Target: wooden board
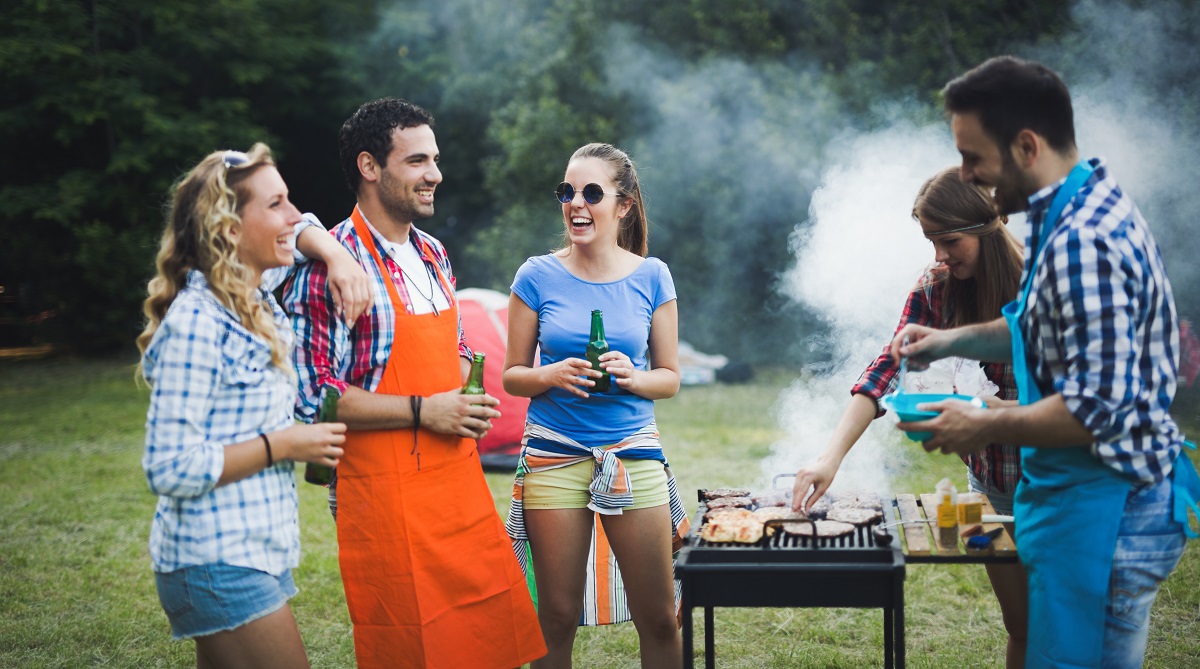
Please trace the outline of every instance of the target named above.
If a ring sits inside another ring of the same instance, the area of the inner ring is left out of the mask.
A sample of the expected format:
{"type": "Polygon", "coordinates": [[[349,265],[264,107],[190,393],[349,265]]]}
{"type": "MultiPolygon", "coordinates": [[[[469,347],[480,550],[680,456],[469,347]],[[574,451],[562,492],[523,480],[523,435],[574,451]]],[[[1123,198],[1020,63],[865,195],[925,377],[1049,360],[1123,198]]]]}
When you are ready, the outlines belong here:
{"type": "MultiPolygon", "coordinates": [[[[1014,539],[1010,534],[1009,530],[1004,524],[998,523],[985,523],[982,528],[985,533],[997,528],[1003,528],[1001,534],[992,540],[995,555],[1000,556],[1017,556],[1017,550],[1014,539]]],[[[995,514],[995,511],[987,497],[983,496],[983,514],[995,514]]]]}
{"type": "Polygon", "coordinates": [[[897,494],[896,499],[896,505],[900,515],[900,519],[905,522],[900,526],[904,537],[907,555],[930,555],[930,542],[927,527],[929,523],[923,522],[924,518],[917,504],[915,496],[911,494],[897,494]]]}
{"type": "MultiPolygon", "coordinates": [[[[910,494],[897,494],[895,498],[897,508],[904,523],[901,527],[905,538],[907,555],[955,558],[959,561],[966,556],[965,541],[956,532],[954,545],[941,544],[937,525],[925,521],[929,519],[936,519],[936,508],[938,501],[938,495],[931,493],[918,496],[910,494]]],[[[997,528],[1002,530],[1000,534],[992,540],[994,556],[1016,559],[1018,554],[1016,546],[1008,528],[1002,523],[983,523],[982,528],[985,533],[997,528]]],[[[995,515],[995,510],[984,495],[982,514],[995,515]]]]}

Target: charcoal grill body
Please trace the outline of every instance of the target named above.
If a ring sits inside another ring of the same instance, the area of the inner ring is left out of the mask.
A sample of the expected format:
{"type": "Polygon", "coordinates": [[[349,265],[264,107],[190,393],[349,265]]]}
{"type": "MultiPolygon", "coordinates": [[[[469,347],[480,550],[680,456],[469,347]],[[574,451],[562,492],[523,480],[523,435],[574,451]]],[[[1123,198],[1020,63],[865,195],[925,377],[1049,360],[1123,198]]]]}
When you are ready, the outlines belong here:
{"type": "Polygon", "coordinates": [[[707,669],[715,668],[713,617],[714,607],[805,607],[882,608],[884,613],[884,667],[904,669],[904,594],[905,562],[897,538],[887,547],[875,546],[869,532],[862,529],[847,539],[818,541],[815,547],[810,542],[777,536],[761,545],[745,546],[706,543],[695,534],[703,519],[703,507],[692,526],[693,531],[676,557],[675,574],[681,582],[684,667],[694,667],[692,608],[703,607],[705,618],[705,665],[707,669]]]}

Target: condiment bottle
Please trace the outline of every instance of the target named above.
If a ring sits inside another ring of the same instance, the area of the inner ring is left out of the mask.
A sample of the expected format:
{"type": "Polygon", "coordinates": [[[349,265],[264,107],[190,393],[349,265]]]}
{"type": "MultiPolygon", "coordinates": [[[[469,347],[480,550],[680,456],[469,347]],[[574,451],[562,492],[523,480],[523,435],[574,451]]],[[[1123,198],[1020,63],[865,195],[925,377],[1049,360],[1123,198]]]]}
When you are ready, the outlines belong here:
{"type": "Polygon", "coordinates": [[[948,479],[944,479],[936,485],[936,492],[938,499],[938,503],[936,512],[939,543],[945,546],[956,546],[958,539],[958,526],[957,491],[953,484],[948,479]]]}
{"type": "Polygon", "coordinates": [[[958,495],[957,505],[958,509],[958,523],[963,525],[980,524],[982,517],[982,494],[971,492],[958,495]]]}

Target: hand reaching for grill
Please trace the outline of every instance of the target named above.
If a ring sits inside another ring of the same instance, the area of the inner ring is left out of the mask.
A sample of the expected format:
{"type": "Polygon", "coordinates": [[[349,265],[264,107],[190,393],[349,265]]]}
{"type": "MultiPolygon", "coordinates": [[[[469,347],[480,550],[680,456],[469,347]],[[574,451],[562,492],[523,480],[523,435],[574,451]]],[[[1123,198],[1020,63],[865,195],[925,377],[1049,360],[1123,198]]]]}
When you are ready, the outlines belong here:
{"type": "Polygon", "coordinates": [[[491,419],[500,417],[501,413],[494,408],[499,405],[499,400],[491,395],[464,395],[458,390],[452,390],[424,398],[420,412],[420,426],[436,432],[457,435],[468,438],[482,439],[492,427],[491,419]]]}
{"type": "Polygon", "coordinates": [[[838,465],[821,460],[812,465],[798,470],[793,488],[792,505],[793,511],[803,511],[807,513],[811,508],[824,494],[828,489],[837,473],[838,465]]]}

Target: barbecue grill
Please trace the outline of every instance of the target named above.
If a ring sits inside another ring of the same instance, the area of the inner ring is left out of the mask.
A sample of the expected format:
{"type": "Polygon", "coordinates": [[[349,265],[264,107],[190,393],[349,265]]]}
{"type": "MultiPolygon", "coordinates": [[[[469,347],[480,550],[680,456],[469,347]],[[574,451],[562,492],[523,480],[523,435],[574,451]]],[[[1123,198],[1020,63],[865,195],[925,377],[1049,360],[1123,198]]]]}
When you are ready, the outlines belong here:
{"type": "MultiPolygon", "coordinates": [[[[681,582],[684,667],[694,666],[692,608],[704,606],[705,626],[704,652],[706,669],[715,667],[713,611],[714,607],[792,607],[879,608],[883,610],[885,667],[905,667],[904,610],[904,586],[906,563],[1010,563],[1018,561],[1015,544],[1005,530],[995,539],[995,551],[987,555],[967,555],[959,541],[949,546],[932,537],[926,521],[935,516],[936,496],[904,494],[881,498],[885,525],[898,517],[905,523],[898,527],[859,526],[853,534],[834,538],[822,538],[806,537],[778,531],[754,544],[712,543],[700,538],[704,522],[706,490],[697,491],[701,505],[675,561],[675,575],[681,582]]],[[[763,523],[768,528],[788,523],[812,521],[770,520],[763,523]]],[[[985,514],[995,513],[986,498],[983,504],[985,514]]],[[[1000,524],[985,524],[983,530],[1001,528],[1000,524]]],[[[775,480],[792,475],[780,473],[775,480]]]]}
{"type": "MultiPolygon", "coordinates": [[[[713,607],[835,607],[883,609],[885,667],[904,667],[903,587],[905,576],[904,558],[895,535],[888,545],[878,545],[870,527],[859,527],[850,535],[828,538],[804,537],[779,531],[753,545],[706,542],[699,535],[706,509],[703,503],[705,490],[697,493],[702,504],[675,562],[675,572],[681,583],[684,667],[694,666],[692,607],[705,608],[705,667],[714,668],[713,607]]],[[[764,523],[769,527],[795,522],[812,522],[771,520],[764,523]]]]}

